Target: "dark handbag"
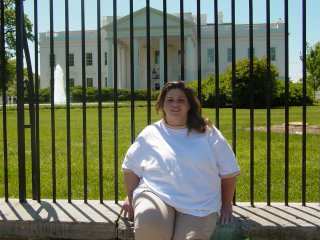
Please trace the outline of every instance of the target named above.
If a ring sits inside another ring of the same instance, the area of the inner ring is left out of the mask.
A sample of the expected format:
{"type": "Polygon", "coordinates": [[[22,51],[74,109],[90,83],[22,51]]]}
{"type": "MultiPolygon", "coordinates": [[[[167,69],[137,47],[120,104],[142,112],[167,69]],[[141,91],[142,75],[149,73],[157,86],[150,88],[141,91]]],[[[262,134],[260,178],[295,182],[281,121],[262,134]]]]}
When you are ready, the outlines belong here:
{"type": "Polygon", "coordinates": [[[134,233],[133,231],[134,227],[134,223],[125,218],[122,218],[121,216],[123,212],[123,209],[121,209],[120,213],[119,213],[117,218],[114,223],[115,227],[115,239],[118,240],[120,239],[125,240],[134,240],[134,233]]]}

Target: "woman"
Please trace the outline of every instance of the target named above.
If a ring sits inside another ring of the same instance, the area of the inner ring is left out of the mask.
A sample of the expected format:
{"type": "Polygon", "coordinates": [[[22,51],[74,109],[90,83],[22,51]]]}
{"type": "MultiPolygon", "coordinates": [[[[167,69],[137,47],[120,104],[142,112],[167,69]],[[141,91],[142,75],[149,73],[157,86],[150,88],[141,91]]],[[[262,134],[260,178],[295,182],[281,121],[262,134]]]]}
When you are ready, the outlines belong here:
{"type": "Polygon", "coordinates": [[[187,239],[210,239],[216,224],[218,213],[220,213],[220,220],[222,224],[232,221],[232,200],[236,184],[236,178],[240,172],[238,164],[230,147],[220,132],[207,120],[200,116],[200,103],[194,91],[183,82],[166,83],[156,103],[156,111],[163,113],[163,119],[146,127],[139,135],[126,154],[122,167],[124,174],[127,197],[123,204],[124,216],[134,220],[135,239],[139,240],[146,239],[172,239],[176,240],[187,239]]]}

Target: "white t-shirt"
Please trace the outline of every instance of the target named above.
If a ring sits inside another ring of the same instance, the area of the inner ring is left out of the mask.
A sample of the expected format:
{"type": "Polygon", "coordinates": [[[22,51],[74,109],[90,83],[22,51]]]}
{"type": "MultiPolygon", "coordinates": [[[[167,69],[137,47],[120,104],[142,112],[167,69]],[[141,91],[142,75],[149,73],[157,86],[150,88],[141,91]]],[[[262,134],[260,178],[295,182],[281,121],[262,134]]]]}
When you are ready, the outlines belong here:
{"type": "Polygon", "coordinates": [[[219,212],[221,207],[221,178],[238,175],[239,171],[239,167],[232,150],[227,142],[218,129],[208,127],[205,133],[189,132],[187,128],[179,129],[173,129],[166,126],[164,120],[160,120],[144,129],[127,151],[122,167],[124,171],[129,170],[133,171],[140,179],[139,185],[134,192],[134,198],[141,192],[145,190],[149,190],[158,196],[169,205],[173,207],[180,212],[196,216],[205,216],[213,212],[219,212]]]}

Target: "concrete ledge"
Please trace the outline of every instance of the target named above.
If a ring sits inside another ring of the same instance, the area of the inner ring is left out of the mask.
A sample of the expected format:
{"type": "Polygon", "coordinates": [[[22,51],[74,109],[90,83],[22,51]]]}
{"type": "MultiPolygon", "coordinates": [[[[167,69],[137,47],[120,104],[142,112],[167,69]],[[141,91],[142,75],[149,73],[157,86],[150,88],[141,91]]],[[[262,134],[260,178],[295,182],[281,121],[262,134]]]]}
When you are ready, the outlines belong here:
{"type": "Polygon", "coordinates": [[[89,201],[87,205],[83,201],[75,200],[69,203],[65,200],[60,200],[55,203],[49,200],[44,200],[40,203],[33,200],[27,200],[27,202],[22,204],[17,200],[10,200],[6,203],[2,198],[0,201],[0,238],[31,238],[35,239],[39,238],[68,239],[115,239],[115,221],[121,208],[120,205],[114,203],[114,201],[105,201],[103,205],[98,201],[89,201]]]}
{"type": "Polygon", "coordinates": [[[320,203],[309,203],[305,207],[298,203],[292,203],[285,207],[283,203],[272,203],[272,206],[267,206],[266,203],[256,203],[255,207],[251,207],[249,203],[238,203],[234,208],[234,212],[235,218],[233,223],[228,225],[218,225],[212,239],[269,239],[312,240],[316,240],[320,239],[320,203]]]}
{"type": "MultiPolygon", "coordinates": [[[[40,203],[33,200],[29,200],[25,203],[20,203],[15,198],[6,203],[4,199],[0,199],[0,239],[69,239],[115,239],[116,235],[120,239],[134,239],[132,224],[121,217],[117,232],[115,222],[121,209],[120,204],[116,204],[112,201],[106,201],[101,205],[99,201],[89,200],[86,205],[83,201],[75,200],[69,203],[65,200],[58,200],[56,204],[49,200],[44,200],[40,203]]],[[[239,203],[234,208],[235,218],[234,223],[227,225],[218,225],[215,232],[212,237],[212,240],[227,239],[291,239],[320,240],[320,205],[317,203],[309,203],[305,208],[298,203],[293,203],[285,207],[283,203],[273,203],[272,206],[268,206],[264,203],[256,203],[256,207],[251,207],[249,203],[239,203]]]]}

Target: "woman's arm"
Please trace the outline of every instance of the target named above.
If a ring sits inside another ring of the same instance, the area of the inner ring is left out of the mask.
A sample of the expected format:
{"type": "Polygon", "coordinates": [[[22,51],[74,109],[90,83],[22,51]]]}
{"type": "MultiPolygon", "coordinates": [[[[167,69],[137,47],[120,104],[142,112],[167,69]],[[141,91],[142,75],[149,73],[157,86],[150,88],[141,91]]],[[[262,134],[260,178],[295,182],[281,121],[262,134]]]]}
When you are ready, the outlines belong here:
{"type": "Polygon", "coordinates": [[[233,176],[233,177],[226,178],[222,178],[221,181],[221,189],[222,201],[222,205],[220,213],[221,214],[220,219],[220,223],[222,224],[226,224],[232,221],[233,220],[232,209],[232,200],[234,195],[236,184],[236,180],[237,176],[233,176]]]}
{"type": "Polygon", "coordinates": [[[132,202],[133,194],[134,191],[137,187],[139,183],[140,179],[134,172],[125,170],[124,172],[124,176],[125,186],[127,194],[127,198],[124,201],[123,207],[124,213],[124,217],[128,217],[131,221],[133,219],[134,215],[132,202]]]}

